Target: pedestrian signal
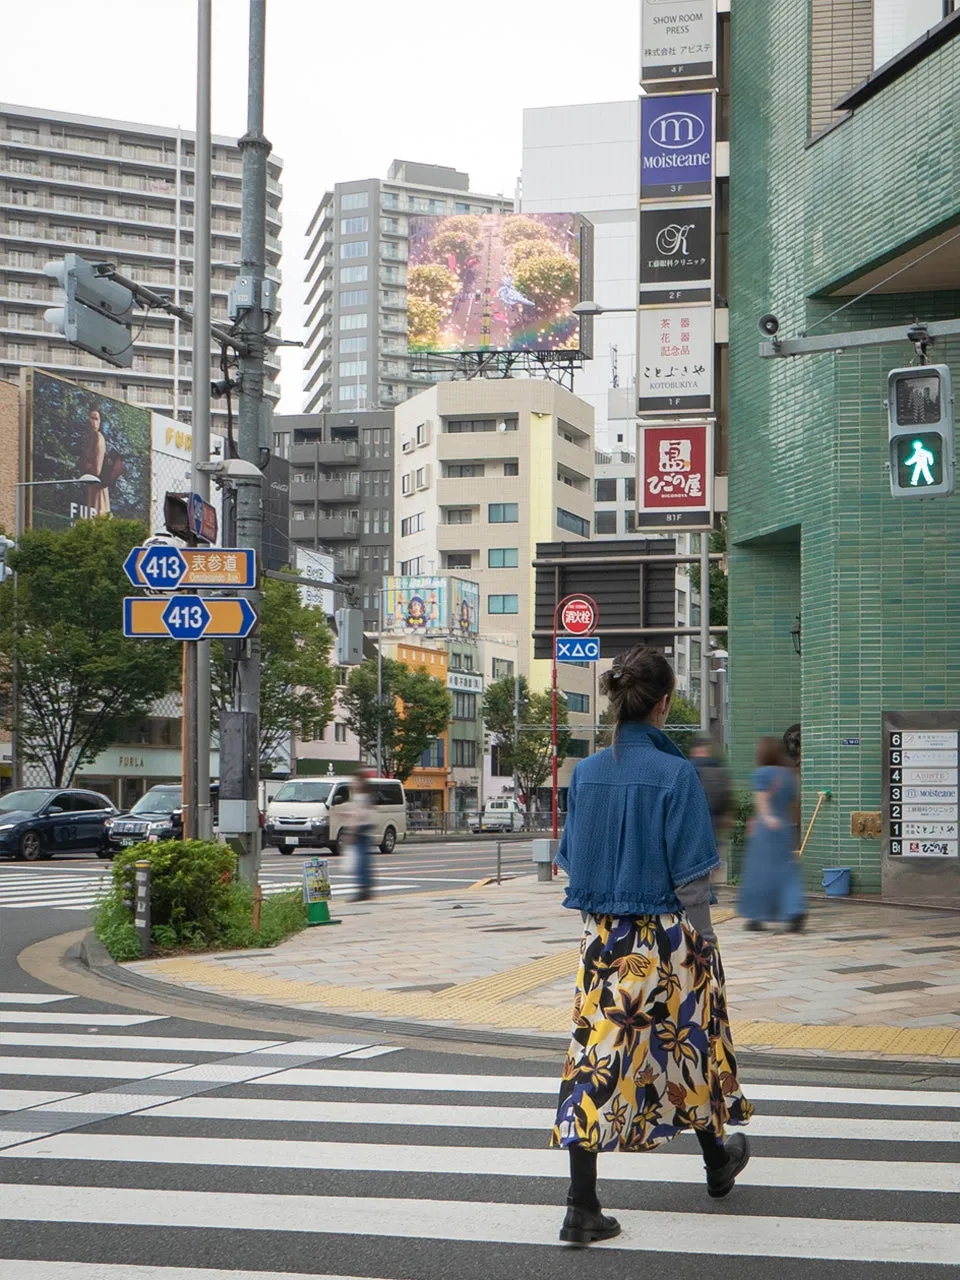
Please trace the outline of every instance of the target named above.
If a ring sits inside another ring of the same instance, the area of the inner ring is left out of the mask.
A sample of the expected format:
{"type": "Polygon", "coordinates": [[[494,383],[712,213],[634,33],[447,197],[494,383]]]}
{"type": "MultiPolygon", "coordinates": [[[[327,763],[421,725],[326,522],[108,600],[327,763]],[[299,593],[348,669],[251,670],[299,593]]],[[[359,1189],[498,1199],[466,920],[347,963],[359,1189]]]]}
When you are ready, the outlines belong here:
{"type": "Polygon", "coordinates": [[[888,418],[891,492],[894,497],[931,497],[950,495],[954,489],[953,401],[950,371],[947,365],[924,365],[892,370],[888,379],[888,418]]]}

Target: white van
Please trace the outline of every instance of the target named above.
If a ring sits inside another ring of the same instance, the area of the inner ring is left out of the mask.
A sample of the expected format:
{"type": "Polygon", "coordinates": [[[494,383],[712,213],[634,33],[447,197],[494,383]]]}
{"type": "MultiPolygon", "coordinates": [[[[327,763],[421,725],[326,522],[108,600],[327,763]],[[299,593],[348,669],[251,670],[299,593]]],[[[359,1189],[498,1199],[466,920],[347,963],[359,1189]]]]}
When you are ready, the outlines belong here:
{"type": "MultiPolygon", "coordinates": [[[[283,854],[291,854],[298,848],[328,848],[334,855],[343,852],[344,843],[341,839],[342,807],[349,799],[351,779],[347,777],[299,778],[283,784],[267,806],[265,822],[265,839],[283,854]]],[[[407,828],[406,799],[402,784],[396,779],[374,778],[368,780],[373,791],[375,823],[373,840],[383,854],[393,853],[398,838],[405,839],[407,828]]]]}
{"type": "Polygon", "coordinates": [[[474,831],[518,831],[523,829],[524,819],[523,809],[513,797],[503,797],[487,801],[481,815],[479,825],[474,827],[474,831]]]}

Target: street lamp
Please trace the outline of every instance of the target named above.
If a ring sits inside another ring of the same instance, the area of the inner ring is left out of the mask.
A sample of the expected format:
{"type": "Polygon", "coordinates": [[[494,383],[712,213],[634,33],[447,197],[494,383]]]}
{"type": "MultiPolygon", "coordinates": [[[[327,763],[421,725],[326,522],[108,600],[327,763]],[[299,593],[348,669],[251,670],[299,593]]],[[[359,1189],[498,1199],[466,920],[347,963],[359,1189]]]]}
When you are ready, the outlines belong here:
{"type": "MultiPolygon", "coordinates": [[[[11,762],[12,784],[14,789],[20,785],[19,732],[19,697],[17,652],[14,646],[11,676],[11,762]]],[[[15,542],[23,532],[23,520],[21,491],[29,488],[53,485],[100,484],[99,477],[89,474],[84,474],[79,477],[54,480],[39,480],[15,482],[15,542]]],[[[13,593],[14,631],[18,631],[19,614],[18,607],[18,574],[15,569],[13,576],[13,593]]]]}
{"type": "Polygon", "coordinates": [[[613,313],[635,313],[637,310],[636,306],[620,307],[606,307],[593,300],[585,300],[575,305],[572,309],[573,313],[580,316],[596,316],[613,313]]]}

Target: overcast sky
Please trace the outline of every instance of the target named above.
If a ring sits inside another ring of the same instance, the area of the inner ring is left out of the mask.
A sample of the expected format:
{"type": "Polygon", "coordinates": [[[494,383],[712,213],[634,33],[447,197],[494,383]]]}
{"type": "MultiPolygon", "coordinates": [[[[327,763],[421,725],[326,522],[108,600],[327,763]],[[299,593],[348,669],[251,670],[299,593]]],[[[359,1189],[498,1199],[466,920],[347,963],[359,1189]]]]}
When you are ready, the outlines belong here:
{"type": "MultiPolygon", "coordinates": [[[[521,164],[522,112],[525,107],[625,99],[638,93],[638,5],[636,0],[558,0],[535,4],[522,0],[420,0],[401,4],[385,0],[267,0],[266,133],[284,163],[284,337],[299,337],[305,227],[324,190],[337,181],[383,176],[394,157],[443,164],[469,172],[474,190],[513,195],[521,164]]],[[[0,0],[0,100],[15,104],[187,128],[194,128],[196,0],[0,0]]],[[[235,137],[245,130],[248,0],[214,0],[213,131],[235,137]]],[[[283,410],[297,413],[302,401],[299,353],[284,360],[283,410]]]]}

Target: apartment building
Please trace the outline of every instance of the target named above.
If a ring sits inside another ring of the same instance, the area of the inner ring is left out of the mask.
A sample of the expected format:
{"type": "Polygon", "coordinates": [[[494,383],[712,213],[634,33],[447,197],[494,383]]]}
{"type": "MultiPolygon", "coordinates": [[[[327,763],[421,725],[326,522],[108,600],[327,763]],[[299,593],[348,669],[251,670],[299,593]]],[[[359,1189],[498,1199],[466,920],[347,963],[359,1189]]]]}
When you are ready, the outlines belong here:
{"type": "MultiPolygon", "coordinates": [[[[132,369],[117,369],[73,347],[44,320],[43,309],[56,305],[56,283],[42,273],[44,264],[72,252],[94,261],[113,261],[122,273],[168,295],[175,303],[190,309],[193,303],[194,134],[178,129],[0,104],[0,378],[16,381],[20,367],[36,366],[82,381],[84,385],[150,407],[186,422],[191,418],[192,332],[189,325],[162,313],[134,309],[135,348],[132,369]]],[[[212,318],[226,319],[228,290],[236,276],[240,253],[241,159],[235,139],[215,135],[212,144],[212,318]]],[[[272,155],[268,163],[266,275],[280,283],[281,161],[272,155]]],[[[279,397],[277,355],[267,354],[266,393],[273,401],[279,397]]],[[[226,420],[225,405],[213,402],[213,429],[223,431],[226,420]]]]}
{"type": "Polygon", "coordinates": [[[393,413],[387,410],[274,416],[274,435],[289,441],[290,483],[290,541],[295,546],[333,552],[335,577],[357,584],[357,600],[364,613],[365,631],[379,630],[379,596],[383,575],[393,572],[393,413]]]}
{"type": "MultiPolygon", "coordinates": [[[[479,636],[515,643],[519,670],[537,690],[550,685],[550,662],[533,659],[534,560],[537,543],[591,537],[594,500],[593,412],[589,405],[553,382],[538,379],[474,380],[440,383],[397,407],[394,503],[396,565],[400,576],[451,572],[480,584],[479,636]]],[[[574,724],[590,724],[593,712],[593,672],[564,663],[560,675],[574,724]]]]}
{"type": "Polygon", "coordinates": [[[432,375],[414,373],[407,353],[406,276],[408,215],[485,213],[512,210],[513,200],[469,191],[469,175],[448,167],[393,160],[385,180],[369,179],[338,183],[324,195],[307,229],[305,395],[304,412],[373,409],[397,405],[435,380],[432,375]]]}

